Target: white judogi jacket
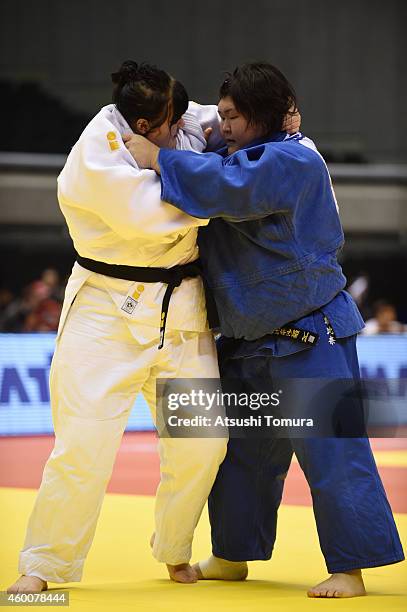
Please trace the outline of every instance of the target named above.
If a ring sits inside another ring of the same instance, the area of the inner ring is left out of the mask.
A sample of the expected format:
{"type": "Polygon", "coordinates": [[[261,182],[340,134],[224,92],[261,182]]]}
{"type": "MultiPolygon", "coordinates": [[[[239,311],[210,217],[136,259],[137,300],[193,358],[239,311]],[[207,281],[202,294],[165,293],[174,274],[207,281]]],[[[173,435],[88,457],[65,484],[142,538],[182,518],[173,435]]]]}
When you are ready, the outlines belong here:
{"type": "MultiPolygon", "coordinates": [[[[114,104],[103,107],[90,122],[71,151],[64,167],[58,178],[58,199],[76,250],[83,257],[114,264],[168,268],[195,260],[199,256],[196,241],[198,227],[207,224],[208,220],[191,217],[160,199],[161,183],[154,171],[140,169],[124,144],[121,136],[132,131],[114,104]]],[[[166,286],[162,283],[135,283],[118,279],[104,277],[107,291],[118,307],[118,314],[137,324],[152,326],[151,333],[157,333],[160,322],[161,305],[166,286]],[[131,313],[122,309],[128,296],[134,296],[135,291],[137,304],[131,313]]],[[[184,280],[172,295],[167,320],[167,329],[202,331],[208,329],[202,280],[198,277],[184,280]]],[[[216,106],[201,106],[192,102],[184,117],[185,129],[179,131],[177,148],[203,152],[206,145],[202,127],[212,126],[216,129],[212,140],[218,138],[216,106]]],[[[58,333],[62,330],[70,305],[80,288],[93,273],[76,264],[68,283],[58,333]]]]}

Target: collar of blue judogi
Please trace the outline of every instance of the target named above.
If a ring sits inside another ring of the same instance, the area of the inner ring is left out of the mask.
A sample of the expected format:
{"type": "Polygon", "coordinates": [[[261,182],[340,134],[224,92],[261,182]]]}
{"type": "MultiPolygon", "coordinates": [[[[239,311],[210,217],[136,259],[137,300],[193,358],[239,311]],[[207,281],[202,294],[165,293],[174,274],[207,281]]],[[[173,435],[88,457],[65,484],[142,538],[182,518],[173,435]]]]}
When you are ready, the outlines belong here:
{"type": "MultiPolygon", "coordinates": [[[[300,132],[291,135],[287,135],[287,132],[280,131],[273,134],[267,138],[259,138],[252,141],[246,146],[241,149],[245,150],[253,147],[272,142],[278,142],[292,140],[300,140],[303,138],[303,134],[300,132]]],[[[215,152],[225,158],[229,157],[226,145],[215,152]]]]}

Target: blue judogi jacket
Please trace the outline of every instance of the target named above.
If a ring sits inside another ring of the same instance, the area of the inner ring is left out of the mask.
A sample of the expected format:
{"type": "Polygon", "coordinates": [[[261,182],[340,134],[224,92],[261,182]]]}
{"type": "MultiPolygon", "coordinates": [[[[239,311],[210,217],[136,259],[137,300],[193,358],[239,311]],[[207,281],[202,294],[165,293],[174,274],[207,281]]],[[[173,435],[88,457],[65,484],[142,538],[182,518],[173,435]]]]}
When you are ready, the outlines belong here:
{"type": "Polygon", "coordinates": [[[327,316],[338,338],[354,335],[364,327],[362,318],[350,295],[343,290],[347,281],[337,260],[337,253],[345,241],[327,166],[311,141],[299,133],[289,138],[281,131],[268,140],[257,141],[229,156],[225,148],[215,153],[199,153],[162,149],[159,154],[162,185],[161,198],[193,216],[212,219],[207,228],[200,228],[199,240],[200,254],[207,281],[216,301],[222,334],[228,337],[257,342],[256,347],[269,346],[275,354],[288,354],[303,348],[292,341],[268,336],[274,329],[291,322],[313,330],[312,312],[320,310],[327,316]]]}

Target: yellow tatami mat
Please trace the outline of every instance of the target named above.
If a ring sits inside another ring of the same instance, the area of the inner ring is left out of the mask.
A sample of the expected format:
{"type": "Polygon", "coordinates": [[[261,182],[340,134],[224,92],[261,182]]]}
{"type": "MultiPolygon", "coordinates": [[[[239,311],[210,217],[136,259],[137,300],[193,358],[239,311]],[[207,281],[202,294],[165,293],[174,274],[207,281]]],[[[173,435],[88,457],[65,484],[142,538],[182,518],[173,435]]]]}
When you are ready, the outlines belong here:
{"type": "Polygon", "coordinates": [[[395,451],[388,451],[390,450],[382,451],[377,451],[377,449],[374,453],[375,459],[378,466],[403,467],[407,467],[407,451],[403,450],[395,451]]]}
{"type": "MultiPolygon", "coordinates": [[[[195,610],[210,612],[229,610],[236,612],[251,610],[273,612],[301,612],[306,610],[367,611],[380,610],[386,612],[407,611],[407,564],[403,563],[364,571],[368,597],[333,601],[306,598],[306,589],[327,576],[319,548],[311,507],[283,506],[280,511],[278,537],[275,554],[271,561],[250,563],[249,581],[241,583],[229,583],[210,581],[189,585],[179,585],[168,580],[165,567],[154,560],[150,553],[148,542],[153,529],[153,497],[110,494],[106,496],[93,545],[88,557],[82,582],[68,585],[70,594],[70,610],[77,612],[96,611],[100,612],[128,610],[142,612],[146,610],[165,612],[195,610]]],[[[0,590],[3,590],[17,578],[17,562],[18,552],[22,545],[27,521],[35,496],[35,491],[3,488],[0,492],[1,522],[0,574],[0,590]]],[[[194,560],[207,556],[210,550],[208,518],[205,511],[197,530],[194,547],[194,560]]],[[[396,518],[404,544],[407,540],[407,515],[398,514],[396,518]]],[[[63,586],[50,583],[50,589],[63,586]]]]}

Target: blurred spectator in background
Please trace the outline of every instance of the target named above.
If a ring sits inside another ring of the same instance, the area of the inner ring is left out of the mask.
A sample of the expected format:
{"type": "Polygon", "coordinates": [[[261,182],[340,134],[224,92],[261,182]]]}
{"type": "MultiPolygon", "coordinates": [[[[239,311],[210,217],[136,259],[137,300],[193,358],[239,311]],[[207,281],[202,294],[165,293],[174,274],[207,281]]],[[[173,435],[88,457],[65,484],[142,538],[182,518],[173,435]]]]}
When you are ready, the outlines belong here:
{"type": "Polygon", "coordinates": [[[23,289],[21,297],[16,297],[6,305],[2,312],[0,322],[0,330],[3,332],[13,333],[22,331],[26,317],[31,309],[31,300],[29,295],[28,288],[23,289]]]}
{"type": "Polygon", "coordinates": [[[22,297],[16,298],[9,302],[0,316],[0,331],[12,333],[19,332],[45,332],[57,330],[61,308],[61,304],[52,295],[52,288],[42,280],[38,280],[31,283],[23,289],[22,297]]]}
{"type": "Polygon", "coordinates": [[[0,313],[2,313],[14,299],[14,295],[10,289],[6,287],[0,287],[0,313]]]}
{"type": "Polygon", "coordinates": [[[43,271],[41,277],[41,281],[47,285],[50,289],[50,297],[53,299],[62,303],[64,296],[64,287],[62,287],[60,280],[60,276],[57,270],[53,268],[48,268],[43,271]]]}
{"type": "Polygon", "coordinates": [[[397,313],[394,305],[384,300],[380,300],[375,302],[373,306],[374,317],[366,321],[366,326],[362,332],[365,335],[371,335],[385,333],[407,333],[407,325],[397,321],[397,313]]]}
{"type": "Polygon", "coordinates": [[[3,286],[0,289],[0,332],[5,331],[3,323],[5,319],[6,313],[15,299],[15,296],[9,288],[3,286]]]}
{"type": "Polygon", "coordinates": [[[61,311],[61,303],[52,297],[52,288],[42,280],[31,283],[27,288],[31,308],[24,321],[22,331],[27,332],[43,332],[56,331],[58,327],[59,319],[61,311]]]}

